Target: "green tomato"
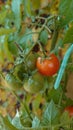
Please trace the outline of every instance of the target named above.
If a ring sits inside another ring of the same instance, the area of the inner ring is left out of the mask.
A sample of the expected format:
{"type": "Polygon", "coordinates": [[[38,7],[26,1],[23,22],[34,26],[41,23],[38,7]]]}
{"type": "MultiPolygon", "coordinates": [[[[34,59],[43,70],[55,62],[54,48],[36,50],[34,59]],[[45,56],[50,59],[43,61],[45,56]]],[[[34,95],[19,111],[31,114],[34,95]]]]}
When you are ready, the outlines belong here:
{"type": "Polygon", "coordinates": [[[5,79],[7,82],[8,86],[12,88],[14,90],[18,90],[22,88],[22,84],[15,76],[11,74],[7,74],[5,77],[5,79]]]}
{"type": "Polygon", "coordinates": [[[20,117],[20,120],[22,125],[27,128],[28,126],[29,128],[33,125],[32,124],[31,120],[27,117],[23,118],[25,117],[20,117]]]}
{"type": "Polygon", "coordinates": [[[16,66],[13,73],[16,77],[18,77],[19,80],[23,81],[25,77],[24,75],[26,72],[25,65],[24,64],[20,64],[16,66]]]}
{"type": "Polygon", "coordinates": [[[35,54],[31,53],[27,58],[25,62],[26,62],[26,65],[27,69],[31,70],[31,71],[35,69],[36,67],[36,58],[35,54]]]}
{"type": "Polygon", "coordinates": [[[28,92],[34,94],[32,93],[37,93],[44,89],[44,76],[43,76],[38,72],[37,72],[31,76],[27,79],[24,80],[24,85],[23,85],[25,90],[28,92]]]}

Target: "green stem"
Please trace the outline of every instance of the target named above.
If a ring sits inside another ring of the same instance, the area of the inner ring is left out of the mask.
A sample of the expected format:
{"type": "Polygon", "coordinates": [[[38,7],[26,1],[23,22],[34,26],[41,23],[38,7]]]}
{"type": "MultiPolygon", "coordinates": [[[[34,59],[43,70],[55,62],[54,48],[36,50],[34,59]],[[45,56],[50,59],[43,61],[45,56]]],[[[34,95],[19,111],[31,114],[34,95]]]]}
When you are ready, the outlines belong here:
{"type": "Polygon", "coordinates": [[[18,43],[15,42],[14,45],[15,43],[17,47],[22,53],[23,51],[23,50],[18,43]]]}
{"type": "Polygon", "coordinates": [[[0,77],[1,75],[4,80],[5,78],[3,74],[1,70],[0,72],[0,77]]]}
{"type": "Polygon", "coordinates": [[[46,58],[46,56],[45,50],[39,41],[36,42],[39,44],[40,48],[46,58]]]}
{"type": "Polygon", "coordinates": [[[63,92],[60,94],[59,102],[58,103],[59,108],[60,107],[62,102],[63,92]]]}
{"type": "Polygon", "coordinates": [[[24,57],[25,61],[26,60],[32,50],[37,43],[35,42],[29,50],[29,51],[24,57]]]}
{"type": "Polygon", "coordinates": [[[50,51],[52,51],[55,47],[57,41],[58,35],[58,29],[55,29],[52,40],[51,47],[50,51]]]}

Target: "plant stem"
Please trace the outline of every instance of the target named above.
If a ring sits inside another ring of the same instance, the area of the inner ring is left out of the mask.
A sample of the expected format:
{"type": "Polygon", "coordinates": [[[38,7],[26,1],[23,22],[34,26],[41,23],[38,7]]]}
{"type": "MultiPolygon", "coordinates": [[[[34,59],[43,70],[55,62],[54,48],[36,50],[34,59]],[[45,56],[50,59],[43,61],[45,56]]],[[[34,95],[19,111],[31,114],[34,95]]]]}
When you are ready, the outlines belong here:
{"type": "Polygon", "coordinates": [[[29,52],[24,56],[25,60],[26,60],[26,59],[29,55],[32,50],[37,43],[35,42],[29,50],[29,52]]]}
{"type": "Polygon", "coordinates": [[[0,77],[1,75],[4,80],[5,78],[2,72],[0,70],[0,77]]]}
{"type": "Polygon", "coordinates": [[[14,45],[15,43],[17,47],[22,53],[23,51],[23,50],[18,43],[15,42],[14,45]]]}
{"type": "Polygon", "coordinates": [[[50,51],[52,51],[55,47],[58,36],[58,29],[55,29],[52,40],[51,47],[50,51]]]}
{"type": "Polygon", "coordinates": [[[58,106],[61,106],[63,94],[63,91],[60,95],[59,102],[58,101],[58,106]]]}
{"type": "Polygon", "coordinates": [[[45,51],[43,47],[39,41],[36,42],[39,44],[40,48],[46,58],[46,54],[45,51]]]}

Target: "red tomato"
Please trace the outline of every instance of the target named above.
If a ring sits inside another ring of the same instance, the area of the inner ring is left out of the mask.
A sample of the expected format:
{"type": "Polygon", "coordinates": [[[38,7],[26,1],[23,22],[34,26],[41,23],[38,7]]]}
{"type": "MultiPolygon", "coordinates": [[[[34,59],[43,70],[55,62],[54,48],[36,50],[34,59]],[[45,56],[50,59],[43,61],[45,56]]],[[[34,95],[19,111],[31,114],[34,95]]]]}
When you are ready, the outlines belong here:
{"type": "Polygon", "coordinates": [[[59,64],[60,66],[59,61],[55,54],[51,54],[49,58],[47,59],[48,58],[43,59],[40,57],[38,57],[36,64],[38,71],[43,75],[47,76],[51,76],[57,73],[57,72],[59,68],[59,64]]]}
{"type": "Polygon", "coordinates": [[[69,106],[65,108],[65,112],[66,110],[69,114],[71,118],[73,115],[73,106],[69,106]]]}

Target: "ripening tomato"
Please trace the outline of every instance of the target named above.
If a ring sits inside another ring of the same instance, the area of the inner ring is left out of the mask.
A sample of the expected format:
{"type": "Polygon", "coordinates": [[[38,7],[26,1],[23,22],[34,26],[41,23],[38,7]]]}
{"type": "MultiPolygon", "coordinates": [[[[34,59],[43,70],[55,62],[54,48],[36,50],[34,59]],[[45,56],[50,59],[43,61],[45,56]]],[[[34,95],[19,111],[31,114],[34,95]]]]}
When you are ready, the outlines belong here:
{"type": "Polygon", "coordinates": [[[71,118],[73,115],[73,106],[69,106],[67,107],[66,107],[64,111],[67,111],[69,114],[71,118]]]}
{"type": "Polygon", "coordinates": [[[42,59],[41,57],[38,57],[36,64],[38,71],[43,75],[47,76],[51,76],[57,73],[57,72],[59,68],[59,64],[60,66],[59,60],[55,54],[51,54],[49,58],[42,59]]]}

